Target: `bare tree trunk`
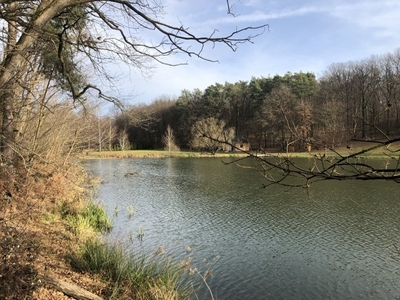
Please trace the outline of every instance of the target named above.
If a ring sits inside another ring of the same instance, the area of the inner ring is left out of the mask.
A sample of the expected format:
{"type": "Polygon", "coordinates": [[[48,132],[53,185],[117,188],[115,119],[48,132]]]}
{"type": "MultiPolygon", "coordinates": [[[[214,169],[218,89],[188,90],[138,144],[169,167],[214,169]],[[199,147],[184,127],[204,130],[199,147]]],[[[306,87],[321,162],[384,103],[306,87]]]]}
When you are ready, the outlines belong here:
{"type": "Polygon", "coordinates": [[[109,146],[109,151],[113,150],[112,149],[112,141],[113,137],[112,132],[112,126],[111,117],[109,120],[109,138],[108,136],[109,142],[108,140],[109,144],[108,142],[109,146]]]}
{"type": "MultiPolygon", "coordinates": [[[[0,95],[2,118],[1,135],[1,148],[4,159],[8,162],[12,161],[14,154],[12,150],[12,144],[14,140],[13,115],[13,101],[14,97],[13,88],[13,82],[14,81],[10,80],[3,83],[0,87],[2,91],[0,95]]],[[[3,62],[7,62],[8,57],[13,54],[16,43],[17,37],[17,25],[15,21],[11,21],[8,23],[7,36],[7,44],[5,50],[3,62]]],[[[16,10],[18,4],[14,3],[10,3],[9,7],[11,11],[16,10]]],[[[5,66],[2,64],[2,68],[5,66]]]]}
{"type": "Polygon", "coordinates": [[[98,118],[98,136],[99,148],[99,152],[102,152],[102,130],[100,122],[100,118],[98,118]]]}
{"type": "MultiPolygon", "coordinates": [[[[24,74],[27,69],[27,61],[24,55],[32,44],[36,41],[41,29],[61,10],[71,4],[69,0],[56,1],[48,0],[42,0],[36,11],[41,11],[32,19],[24,32],[23,31],[18,39],[18,25],[16,21],[12,20],[8,20],[7,43],[5,50],[4,55],[0,68],[0,98],[1,130],[1,150],[3,157],[7,162],[12,162],[14,155],[13,148],[15,134],[13,121],[14,105],[14,88],[18,80],[20,74],[24,74]]],[[[17,11],[18,7],[18,2],[10,2],[8,7],[10,11],[17,11]]]]}

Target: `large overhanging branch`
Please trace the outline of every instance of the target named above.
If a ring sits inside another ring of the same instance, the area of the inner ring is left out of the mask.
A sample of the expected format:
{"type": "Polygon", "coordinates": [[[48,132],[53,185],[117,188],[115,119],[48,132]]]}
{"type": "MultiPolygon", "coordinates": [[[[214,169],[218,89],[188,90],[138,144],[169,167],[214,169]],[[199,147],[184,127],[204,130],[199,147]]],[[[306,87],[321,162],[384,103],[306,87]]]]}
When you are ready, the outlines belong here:
{"type": "Polygon", "coordinates": [[[208,61],[215,62],[218,60],[213,60],[203,55],[204,48],[206,44],[212,44],[213,48],[217,44],[224,44],[235,52],[239,44],[250,42],[255,38],[262,34],[268,26],[267,24],[256,26],[249,26],[235,30],[227,35],[217,36],[218,30],[212,31],[209,35],[203,36],[198,36],[194,34],[187,28],[182,25],[171,25],[152,17],[143,10],[143,7],[131,1],[111,0],[98,5],[93,1],[88,5],[92,15],[100,19],[111,30],[117,33],[126,45],[128,45],[134,52],[152,59],[159,63],[169,65],[179,65],[183,63],[170,63],[162,59],[178,52],[183,53],[208,61]],[[161,34],[161,39],[158,43],[142,42],[137,38],[129,34],[129,30],[137,31],[137,27],[161,34]],[[114,21],[111,16],[102,11],[107,8],[103,4],[107,2],[122,6],[118,9],[126,16],[126,24],[122,21],[114,21]],[[197,49],[191,49],[196,44],[198,45],[197,49]]]}
{"type": "Polygon", "coordinates": [[[63,35],[65,34],[66,27],[62,32],[58,34],[58,51],[57,51],[59,62],[60,60],[61,72],[65,78],[68,84],[72,97],[74,101],[79,101],[84,107],[84,103],[81,100],[84,95],[90,90],[96,90],[98,93],[98,97],[102,99],[112,103],[118,107],[122,109],[122,104],[117,98],[104,94],[100,88],[92,84],[87,84],[79,90],[78,90],[73,81],[70,74],[66,70],[65,62],[63,57],[64,45],[64,39],[63,35]]]}
{"type": "MultiPolygon", "coordinates": [[[[66,81],[70,87],[70,91],[74,100],[78,100],[89,89],[97,89],[103,99],[104,95],[94,84],[89,84],[78,92],[71,79],[71,75],[65,72],[65,64],[62,59],[63,43],[67,43],[75,48],[91,62],[94,70],[100,71],[105,78],[109,78],[102,62],[119,60],[142,71],[151,69],[150,61],[166,65],[175,66],[186,64],[186,62],[169,62],[165,59],[176,53],[185,53],[190,56],[195,56],[203,60],[215,62],[203,55],[204,46],[211,43],[214,47],[218,42],[224,44],[235,51],[239,43],[250,42],[262,33],[268,25],[240,28],[225,36],[216,36],[217,30],[215,30],[208,36],[197,36],[182,26],[174,26],[157,20],[158,9],[137,2],[117,0],[103,1],[75,1],[86,6],[87,20],[89,28],[98,30],[91,31],[83,37],[80,33],[76,33],[76,40],[68,38],[63,32],[59,33],[59,59],[61,63],[62,71],[66,81]],[[139,29],[143,29],[158,32],[163,37],[158,43],[141,40],[139,29]],[[109,13],[111,8],[121,13],[123,17],[109,13]],[[191,48],[196,44],[200,46],[195,51],[191,48]],[[251,33],[243,36],[247,32],[251,33]]],[[[119,104],[115,98],[106,97],[109,101],[119,104]]],[[[72,24],[67,30],[74,30],[72,24]]]]}
{"type": "MultiPolygon", "coordinates": [[[[114,57],[138,68],[148,68],[146,61],[154,61],[163,64],[176,66],[187,62],[170,62],[166,58],[178,52],[193,56],[209,61],[214,61],[203,55],[205,44],[224,44],[235,51],[239,43],[252,42],[253,38],[262,34],[268,25],[250,26],[238,29],[226,35],[217,36],[217,30],[212,31],[209,35],[197,36],[182,25],[173,25],[160,21],[158,16],[162,11],[162,6],[157,2],[149,2],[118,0],[99,1],[93,0],[66,0],[62,1],[16,1],[22,5],[16,17],[14,14],[4,15],[4,20],[17,18],[21,35],[15,50],[3,63],[4,71],[0,72],[0,86],[9,80],[14,76],[8,70],[9,66],[18,66],[22,60],[28,61],[29,49],[45,31],[46,24],[66,10],[80,5],[84,7],[90,18],[86,21],[91,31],[100,23],[103,29],[109,29],[102,33],[115,33],[111,35],[106,34],[102,37],[94,36],[86,40],[86,49],[93,49],[93,53],[78,48],[81,53],[89,57],[90,62],[95,63],[93,56],[98,60],[97,71],[102,69],[98,67],[102,61],[109,61],[114,57]],[[141,34],[146,35],[143,31],[158,32],[159,42],[141,40],[141,34]]],[[[7,5],[11,1],[1,0],[0,5],[7,5]]],[[[229,14],[231,7],[227,0],[229,14]]],[[[72,45],[75,41],[69,41],[72,45]]]]}
{"type": "Polygon", "coordinates": [[[346,155],[331,148],[325,150],[321,153],[316,152],[312,153],[308,153],[308,159],[302,160],[298,159],[293,155],[288,152],[284,153],[270,153],[266,151],[259,153],[249,151],[245,151],[227,140],[221,139],[216,139],[211,136],[207,136],[208,139],[224,144],[226,144],[236,151],[246,154],[246,156],[226,162],[224,164],[234,164],[243,168],[251,168],[257,171],[265,178],[267,182],[264,187],[272,185],[278,185],[290,187],[300,187],[307,188],[313,183],[326,180],[336,180],[340,181],[345,180],[388,180],[400,183],[400,157],[398,153],[400,152],[400,137],[395,138],[384,141],[376,141],[373,145],[357,151],[351,152],[351,148],[346,155]],[[377,166],[371,153],[378,151],[380,152],[379,159],[380,166],[377,166]],[[250,163],[255,160],[258,164],[250,163]],[[248,158],[252,159],[249,164],[248,158]]]}

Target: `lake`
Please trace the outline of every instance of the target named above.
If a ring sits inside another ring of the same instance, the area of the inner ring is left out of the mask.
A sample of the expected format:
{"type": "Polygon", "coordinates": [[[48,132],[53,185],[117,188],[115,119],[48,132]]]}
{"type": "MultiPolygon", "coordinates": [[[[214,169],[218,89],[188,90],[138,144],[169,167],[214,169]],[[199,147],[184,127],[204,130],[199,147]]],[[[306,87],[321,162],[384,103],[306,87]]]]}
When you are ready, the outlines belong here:
{"type": "MultiPolygon", "coordinates": [[[[262,188],[263,178],[253,170],[223,164],[220,158],[181,158],[145,159],[88,160],[83,162],[86,169],[93,175],[104,180],[98,188],[97,197],[113,219],[114,229],[107,238],[116,239],[127,245],[132,252],[152,254],[163,251],[177,260],[192,259],[192,264],[202,272],[211,269],[213,276],[208,279],[214,298],[225,299],[400,299],[400,251],[400,209],[400,184],[385,181],[347,182],[325,181],[313,185],[308,189],[290,189],[277,186],[262,188]],[[143,230],[144,236],[142,240],[136,238],[139,230],[143,230]]],[[[204,287],[199,293],[199,297],[211,298],[204,287]]]]}

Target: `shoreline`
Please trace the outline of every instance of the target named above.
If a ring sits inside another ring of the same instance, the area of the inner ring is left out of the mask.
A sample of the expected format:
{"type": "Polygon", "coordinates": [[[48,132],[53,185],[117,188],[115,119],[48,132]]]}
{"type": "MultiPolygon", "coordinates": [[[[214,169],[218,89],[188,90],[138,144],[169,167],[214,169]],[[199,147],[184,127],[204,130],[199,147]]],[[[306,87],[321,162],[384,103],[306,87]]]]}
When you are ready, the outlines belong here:
{"type": "MultiPolygon", "coordinates": [[[[239,152],[218,152],[214,154],[194,151],[176,151],[154,150],[138,150],[116,151],[84,151],[76,156],[77,158],[82,160],[99,159],[114,159],[137,158],[243,158],[249,156],[250,154],[254,157],[264,158],[269,157],[278,157],[287,156],[297,158],[307,157],[308,158],[323,155],[332,157],[337,156],[345,156],[362,151],[371,147],[371,144],[367,145],[357,145],[349,149],[347,146],[335,148],[335,151],[329,150],[325,150],[299,151],[287,152],[271,151],[251,153],[239,152]]],[[[369,157],[380,158],[387,157],[387,154],[383,148],[375,149],[361,155],[363,157],[369,157]]]]}

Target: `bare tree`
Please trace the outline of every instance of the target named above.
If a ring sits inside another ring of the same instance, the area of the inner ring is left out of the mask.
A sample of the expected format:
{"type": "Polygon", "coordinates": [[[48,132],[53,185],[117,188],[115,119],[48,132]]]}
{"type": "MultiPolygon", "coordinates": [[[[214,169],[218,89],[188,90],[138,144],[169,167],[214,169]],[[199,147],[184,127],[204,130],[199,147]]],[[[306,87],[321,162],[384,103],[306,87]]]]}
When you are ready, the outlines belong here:
{"type": "Polygon", "coordinates": [[[341,145],[343,142],[347,142],[346,136],[346,116],[344,108],[345,104],[335,99],[326,99],[324,103],[319,105],[319,109],[316,113],[317,123],[318,127],[314,131],[316,137],[314,143],[318,148],[334,148],[341,145]]]}
{"type": "Polygon", "coordinates": [[[248,42],[263,32],[267,25],[240,28],[224,36],[217,36],[217,30],[199,37],[182,24],[173,25],[162,22],[162,4],[158,1],[139,1],[117,0],[94,1],[86,0],[48,0],[14,1],[0,0],[0,14],[6,29],[5,35],[0,37],[3,46],[0,67],[1,150],[4,158],[11,163],[12,158],[11,149],[15,147],[16,114],[16,101],[21,97],[20,90],[27,91],[21,79],[31,69],[34,62],[38,62],[37,70],[56,79],[61,87],[68,92],[74,103],[83,103],[92,91],[99,97],[117,104],[120,103],[116,98],[109,96],[85,74],[101,77],[105,81],[114,79],[105,72],[109,63],[115,64],[119,61],[145,72],[150,71],[153,62],[169,65],[180,65],[167,60],[172,55],[179,52],[208,61],[211,60],[203,55],[206,45],[224,44],[234,51],[240,43],[248,42]],[[152,33],[150,38],[146,38],[146,33],[152,33]]]}
{"type": "Polygon", "coordinates": [[[234,137],[234,128],[226,128],[225,122],[212,117],[203,119],[196,122],[192,128],[192,135],[191,146],[195,149],[204,149],[208,151],[213,154],[222,149],[224,145],[232,145],[232,141],[234,137]]]}
{"type": "Polygon", "coordinates": [[[129,149],[130,147],[129,136],[128,138],[127,130],[125,129],[121,131],[117,134],[117,140],[121,151],[124,151],[129,149]]]}
{"type": "Polygon", "coordinates": [[[273,89],[267,96],[263,106],[259,113],[260,114],[259,121],[268,131],[278,138],[282,150],[286,151],[302,138],[299,132],[298,104],[298,100],[296,96],[287,85],[281,84],[273,89]]]}
{"type": "Polygon", "coordinates": [[[179,147],[176,145],[175,138],[173,131],[170,125],[168,125],[164,135],[163,138],[164,149],[170,152],[171,151],[179,151],[179,147]]]}

